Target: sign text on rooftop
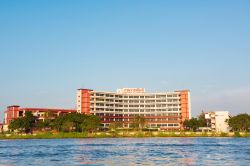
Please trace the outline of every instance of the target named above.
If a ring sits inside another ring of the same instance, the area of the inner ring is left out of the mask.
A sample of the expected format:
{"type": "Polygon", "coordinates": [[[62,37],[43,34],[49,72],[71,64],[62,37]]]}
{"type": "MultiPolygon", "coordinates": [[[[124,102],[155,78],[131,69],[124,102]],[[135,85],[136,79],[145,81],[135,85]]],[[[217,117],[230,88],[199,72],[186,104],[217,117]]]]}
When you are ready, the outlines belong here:
{"type": "Polygon", "coordinates": [[[143,88],[124,88],[122,89],[117,89],[117,93],[128,94],[144,93],[145,93],[145,89],[143,88]]]}

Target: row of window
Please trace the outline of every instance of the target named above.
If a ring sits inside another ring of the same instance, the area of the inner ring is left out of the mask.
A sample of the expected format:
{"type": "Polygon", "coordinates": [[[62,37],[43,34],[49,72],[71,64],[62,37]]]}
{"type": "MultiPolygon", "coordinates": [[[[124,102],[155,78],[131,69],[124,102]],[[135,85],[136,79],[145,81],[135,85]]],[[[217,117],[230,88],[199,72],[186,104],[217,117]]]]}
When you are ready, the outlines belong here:
{"type": "Polygon", "coordinates": [[[167,112],[177,111],[181,111],[181,108],[177,108],[165,109],[144,109],[146,110],[142,109],[111,109],[105,108],[107,109],[101,108],[95,108],[97,109],[92,108],[91,111],[107,111],[107,112],[111,111],[126,112],[165,112],[169,111],[167,112]]]}
{"type": "MultiPolygon", "coordinates": [[[[161,122],[172,121],[176,121],[180,119],[176,118],[162,118],[158,119],[154,118],[149,118],[145,120],[148,122],[161,122]]],[[[133,119],[123,118],[101,118],[102,121],[126,121],[124,122],[134,121],[133,119]]]]}
{"type": "MultiPolygon", "coordinates": [[[[147,101],[141,100],[118,100],[102,99],[91,99],[91,101],[100,102],[111,102],[126,103],[164,103],[169,102],[167,103],[175,102],[175,103],[182,100],[179,99],[175,99],[161,100],[145,100],[147,101]]],[[[80,102],[80,100],[77,101],[80,102]]]]}
{"type": "Polygon", "coordinates": [[[174,107],[181,106],[181,104],[160,104],[144,105],[125,105],[109,104],[105,104],[99,103],[93,104],[92,102],[91,106],[100,106],[105,107],[103,106],[110,107],[174,107]]]}
{"type": "Polygon", "coordinates": [[[139,96],[127,95],[129,96],[122,95],[118,95],[106,94],[96,93],[92,93],[91,95],[92,97],[96,96],[99,97],[107,97],[114,98],[112,97],[119,98],[131,98],[135,99],[144,98],[159,98],[174,97],[180,97],[180,94],[175,94],[159,95],[149,95],[139,96]]]}
{"type": "Polygon", "coordinates": [[[173,124],[150,124],[150,127],[179,127],[179,124],[177,123],[173,124]]]}
{"type": "MultiPolygon", "coordinates": [[[[106,113],[97,113],[94,115],[99,116],[111,116],[126,117],[131,117],[138,116],[138,114],[118,114],[106,113]]],[[[180,116],[180,114],[176,113],[164,113],[160,114],[139,114],[141,116],[180,116]]]]}
{"type": "Polygon", "coordinates": [[[137,109],[124,109],[123,113],[124,112],[150,112],[165,111],[179,111],[182,109],[175,108],[174,109],[170,109],[166,110],[168,109],[162,109],[164,110],[160,109],[162,110],[152,109],[141,110],[137,109]]]}
{"type": "MultiPolygon", "coordinates": [[[[163,127],[163,128],[166,127],[179,127],[181,126],[177,123],[169,123],[165,124],[166,123],[162,124],[147,124],[147,126],[152,128],[163,127]]],[[[110,124],[108,123],[104,124],[102,124],[104,128],[105,127],[109,127],[110,124]]],[[[127,124],[123,124],[123,127],[128,127],[131,125],[127,124]]]]}

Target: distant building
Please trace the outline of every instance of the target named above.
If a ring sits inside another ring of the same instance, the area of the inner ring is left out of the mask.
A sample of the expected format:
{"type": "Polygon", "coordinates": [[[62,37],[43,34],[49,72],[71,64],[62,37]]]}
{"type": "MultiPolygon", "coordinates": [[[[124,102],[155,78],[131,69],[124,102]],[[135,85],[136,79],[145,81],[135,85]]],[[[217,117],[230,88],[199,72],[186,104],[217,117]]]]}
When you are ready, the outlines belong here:
{"type": "Polygon", "coordinates": [[[208,127],[210,127],[212,131],[221,132],[229,132],[229,127],[227,122],[226,121],[228,118],[229,120],[229,115],[228,111],[213,111],[215,112],[211,112],[205,113],[205,117],[207,124],[208,127]]]}
{"type": "Polygon", "coordinates": [[[66,113],[76,112],[76,110],[72,109],[67,109],[43,108],[20,108],[20,106],[16,105],[11,105],[13,106],[8,106],[6,111],[4,113],[4,117],[3,130],[6,131],[8,130],[8,126],[12,120],[17,118],[19,117],[23,117],[25,114],[25,112],[32,112],[32,114],[38,118],[38,120],[44,121],[47,115],[45,114],[50,113],[52,116],[52,118],[58,116],[62,114],[68,114],[66,113]]]}
{"type": "Polygon", "coordinates": [[[109,92],[97,91],[89,89],[78,89],[77,94],[77,112],[87,114],[93,114],[100,117],[102,121],[103,127],[108,127],[110,123],[117,122],[121,122],[124,128],[129,128],[133,122],[133,119],[137,116],[141,116],[145,118],[147,127],[150,128],[157,128],[165,130],[178,130],[183,129],[183,122],[187,119],[191,119],[191,111],[190,92],[187,90],[170,92],[150,93],[146,93],[144,88],[124,88],[122,89],[118,89],[117,92],[109,92]]]}
{"type": "Polygon", "coordinates": [[[51,119],[64,114],[75,112],[86,114],[92,114],[101,118],[102,126],[106,129],[112,122],[121,122],[124,128],[129,128],[134,122],[135,116],[140,116],[145,118],[147,127],[165,130],[178,130],[183,129],[183,122],[187,119],[191,119],[191,111],[190,92],[186,90],[170,92],[150,93],[146,93],[144,88],[124,88],[122,89],[118,89],[117,92],[104,92],[87,89],[78,89],[77,94],[77,110],[72,109],[38,108],[22,108],[17,105],[8,106],[6,111],[4,113],[4,122],[2,126],[4,131],[8,131],[8,126],[14,119],[25,116],[25,112],[31,112],[38,120],[43,121],[48,117],[48,113],[52,114],[51,119]]]}

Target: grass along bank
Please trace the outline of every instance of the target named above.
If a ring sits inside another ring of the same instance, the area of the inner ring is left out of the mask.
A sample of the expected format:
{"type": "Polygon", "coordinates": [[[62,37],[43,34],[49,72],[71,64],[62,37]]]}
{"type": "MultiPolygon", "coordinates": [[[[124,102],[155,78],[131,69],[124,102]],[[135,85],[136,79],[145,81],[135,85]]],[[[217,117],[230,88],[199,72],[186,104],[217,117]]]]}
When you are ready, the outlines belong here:
{"type": "Polygon", "coordinates": [[[152,132],[148,131],[142,131],[144,132],[136,131],[112,131],[108,132],[98,132],[94,133],[66,132],[60,132],[56,133],[48,132],[43,132],[32,134],[0,134],[0,139],[53,139],[74,138],[127,138],[138,138],[157,137],[250,137],[250,133],[244,132],[239,133],[239,132],[224,133],[204,132],[185,132],[179,131],[181,132],[155,131],[152,132]]]}

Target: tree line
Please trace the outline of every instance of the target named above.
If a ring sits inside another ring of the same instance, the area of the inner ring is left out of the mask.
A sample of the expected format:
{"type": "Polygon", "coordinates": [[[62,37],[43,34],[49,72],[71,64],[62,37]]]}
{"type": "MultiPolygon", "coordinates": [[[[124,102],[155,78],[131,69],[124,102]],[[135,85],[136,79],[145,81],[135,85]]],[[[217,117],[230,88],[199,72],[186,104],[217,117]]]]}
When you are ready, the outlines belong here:
{"type": "Polygon", "coordinates": [[[250,115],[249,115],[245,113],[246,114],[239,114],[235,116],[230,117],[227,121],[228,125],[232,128],[233,131],[242,131],[244,132],[250,130],[250,115]]]}
{"type": "MultiPolygon", "coordinates": [[[[8,128],[12,131],[19,130],[17,131],[28,133],[32,132],[34,130],[43,130],[41,131],[50,130],[55,130],[59,132],[93,132],[98,130],[101,126],[101,119],[94,115],[89,115],[77,113],[71,113],[58,116],[55,117],[52,113],[53,112],[47,111],[44,116],[44,120],[40,120],[31,113],[33,112],[25,112],[25,116],[12,120],[8,128]]],[[[250,128],[250,115],[246,114],[240,114],[238,115],[229,117],[226,121],[233,132],[234,131],[248,131],[250,128]]],[[[189,120],[185,120],[183,124],[185,130],[189,130],[196,131],[201,127],[208,127],[205,118],[205,113],[203,112],[196,118],[192,118],[189,120]]],[[[146,119],[141,116],[135,116],[133,120],[130,124],[130,128],[138,131],[142,131],[146,126],[146,119]]],[[[110,130],[115,130],[119,128],[123,128],[123,122],[112,122],[109,127],[110,130]]]]}
{"type": "MultiPolygon", "coordinates": [[[[250,130],[250,115],[246,114],[239,114],[235,116],[230,116],[229,119],[226,120],[226,124],[227,122],[229,126],[231,130],[232,131],[246,131],[250,130]]],[[[205,119],[205,115],[203,111],[197,118],[192,118],[189,120],[185,120],[183,124],[186,130],[190,130],[195,131],[200,127],[208,127],[205,119]]]]}
{"type": "Polygon", "coordinates": [[[205,113],[203,112],[196,118],[192,118],[189,120],[185,120],[183,124],[186,130],[190,130],[195,131],[200,127],[206,127],[205,113]]]}
{"type": "Polygon", "coordinates": [[[101,122],[100,118],[94,115],[88,115],[77,113],[71,113],[62,115],[57,117],[53,117],[53,115],[51,112],[47,112],[44,117],[44,120],[38,120],[38,118],[34,116],[31,112],[26,112],[24,117],[20,117],[16,119],[12,120],[9,126],[9,130],[13,131],[17,130],[21,132],[29,133],[33,131],[34,130],[55,130],[59,132],[63,131],[64,132],[70,132],[74,131],[79,132],[91,132],[95,131],[100,127],[101,123],[101,122]]]}
{"type": "MultiPolygon", "coordinates": [[[[30,112],[25,112],[25,116],[17,118],[11,121],[9,128],[10,131],[17,131],[25,133],[31,133],[35,130],[46,131],[55,130],[59,132],[94,132],[101,128],[101,119],[97,116],[93,115],[89,115],[77,113],[71,113],[58,116],[55,117],[52,112],[48,111],[49,112],[45,112],[43,120],[40,120],[30,112]]],[[[140,116],[136,116],[130,125],[131,128],[135,130],[139,130],[141,131],[145,126],[146,121],[144,117],[140,116]]],[[[119,128],[123,128],[123,122],[114,122],[110,124],[109,129],[111,130],[115,130],[119,128]]]]}

